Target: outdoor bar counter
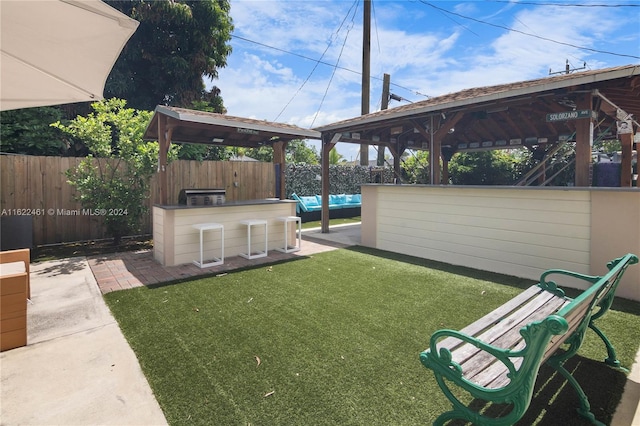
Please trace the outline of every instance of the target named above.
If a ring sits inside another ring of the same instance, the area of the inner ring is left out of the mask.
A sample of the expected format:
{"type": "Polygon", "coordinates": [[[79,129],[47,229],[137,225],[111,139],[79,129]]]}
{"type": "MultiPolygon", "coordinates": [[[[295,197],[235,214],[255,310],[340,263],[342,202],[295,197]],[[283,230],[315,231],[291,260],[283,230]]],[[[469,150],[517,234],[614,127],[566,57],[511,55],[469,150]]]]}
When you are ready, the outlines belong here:
{"type": "MultiPolygon", "coordinates": [[[[418,257],[536,280],[548,268],[565,269],[585,274],[602,275],[607,272],[606,262],[630,252],[640,255],[640,188],[545,187],[397,185],[381,184],[362,185],[362,220],[361,231],[362,245],[379,249],[418,257]]],[[[632,266],[625,274],[616,292],[617,296],[640,301],[640,267],[632,266]]],[[[576,283],[557,283],[570,288],[576,283]]]]}
{"type": "MultiPolygon", "coordinates": [[[[224,226],[224,258],[236,256],[247,252],[247,225],[240,223],[244,220],[267,220],[268,247],[269,251],[284,247],[285,224],[277,218],[295,216],[296,202],[292,200],[262,199],[260,200],[229,201],[222,204],[202,206],[170,205],[153,205],[153,226],[154,258],[164,266],[171,266],[191,263],[200,258],[200,233],[193,225],[207,223],[218,223],[224,226]]],[[[219,230],[210,230],[203,233],[204,258],[209,259],[220,256],[221,243],[219,230]]],[[[264,226],[253,226],[251,231],[252,247],[264,248],[264,226]]],[[[289,244],[294,243],[296,235],[295,223],[287,223],[289,244]]]]}

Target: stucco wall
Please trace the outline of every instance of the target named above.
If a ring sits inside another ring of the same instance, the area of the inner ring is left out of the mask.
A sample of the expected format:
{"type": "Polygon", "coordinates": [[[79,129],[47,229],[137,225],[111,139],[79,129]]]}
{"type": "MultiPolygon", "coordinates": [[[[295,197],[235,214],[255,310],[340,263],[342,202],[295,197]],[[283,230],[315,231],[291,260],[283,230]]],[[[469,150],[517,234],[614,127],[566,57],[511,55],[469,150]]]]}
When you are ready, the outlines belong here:
{"type": "MultiPolygon", "coordinates": [[[[630,252],[640,256],[640,189],[633,192],[605,191],[591,191],[592,205],[591,273],[600,275],[606,272],[606,264],[613,256],[630,252]]],[[[640,264],[629,268],[625,274],[616,294],[621,297],[640,301],[640,264]]]]}
{"type": "MultiPolygon", "coordinates": [[[[550,268],[559,268],[587,274],[602,274],[607,261],[629,252],[640,254],[640,191],[608,191],[585,188],[562,189],[493,187],[366,185],[363,190],[362,241],[363,245],[424,258],[537,280],[541,273],[550,268]]],[[[619,296],[639,300],[640,275],[636,266],[629,270],[618,292],[619,296]]],[[[580,286],[571,282],[562,282],[568,286],[580,286]]]]}

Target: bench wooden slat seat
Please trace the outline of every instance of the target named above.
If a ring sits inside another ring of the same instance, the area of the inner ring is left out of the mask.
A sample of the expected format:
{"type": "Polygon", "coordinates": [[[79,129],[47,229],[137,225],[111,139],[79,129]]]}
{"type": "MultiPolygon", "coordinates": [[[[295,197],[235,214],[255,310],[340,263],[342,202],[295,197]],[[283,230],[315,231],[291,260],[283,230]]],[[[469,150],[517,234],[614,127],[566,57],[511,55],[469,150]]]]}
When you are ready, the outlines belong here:
{"type": "Polygon", "coordinates": [[[591,276],[558,269],[549,270],[542,274],[540,282],[461,330],[438,330],[431,336],[429,348],[420,354],[422,364],[433,371],[440,388],[453,405],[453,409],[440,415],[433,424],[439,425],[453,419],[462,419],[477,424],[512,425],[524,415],[530,403],[537,374],[542,363],[547,363],[565,377],[577,393],[580,400],[579,413],[595,424],[599,424],[592,413],[586,395],[578,383],[563,366],[564,362],[577,352],[588,328],[592,328],[605,344],[608,355],[604,362],[615,367],[620,367],[614,348],[606,336],[595,326],[594,321],[603,316],[612,304],[616,288],[628,266],[639,262],[637,257],[631,253],[612,261],[607,265],[609,272],[602,276],[591,276]],[[459,400],[449,386],[449,382],[469,393],[472,397],[495,403],[512,405],[511,411],[499,418],[491,418],[467,406],[459,400]],[[558,274],[588,282],[588,288],[573,300],[549,278],[558,274]]]}

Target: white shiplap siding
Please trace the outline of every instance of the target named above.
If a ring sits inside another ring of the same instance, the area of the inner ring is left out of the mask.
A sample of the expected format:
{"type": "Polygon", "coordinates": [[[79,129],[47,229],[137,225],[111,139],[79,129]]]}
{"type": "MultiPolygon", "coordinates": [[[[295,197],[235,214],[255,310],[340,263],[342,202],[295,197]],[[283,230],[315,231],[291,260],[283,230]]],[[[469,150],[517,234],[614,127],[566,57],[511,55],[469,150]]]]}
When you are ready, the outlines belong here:
{"type": "Polygon", "coordinates": [[[589,273],[590,245],[590,193],[586,191],[535,190],[531,191],[503,188],[502,190],[477,188],[405,187],[379,187],[377,205],[378,220],[376,237],[379,248],[444,262],[534,279],[551,266],[585,273],[589,273]]]}

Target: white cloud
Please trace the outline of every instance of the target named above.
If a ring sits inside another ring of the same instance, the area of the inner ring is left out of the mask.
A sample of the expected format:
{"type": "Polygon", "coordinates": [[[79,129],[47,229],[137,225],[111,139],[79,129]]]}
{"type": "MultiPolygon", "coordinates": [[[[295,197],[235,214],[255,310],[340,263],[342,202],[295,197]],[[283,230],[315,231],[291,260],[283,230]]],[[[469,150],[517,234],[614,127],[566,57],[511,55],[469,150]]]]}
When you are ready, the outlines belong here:
{"type": "MultiPolygon", "coordinates": [[[[392,92],[412,100],[425,99],[417,93],[435,96],[464,89],[544,77],[550,68],[561,71],[567,58],[577,68],[586,60],[590,69],[640,62],[633,59],[599,55],[580,48],[544,41],[542,37],[580,46],[639,55],[637,16],[611,8],[579,8],[523,5],[517,3],[501,4],[478,2],[439,2],[435,4],[460,14],[539,36],[533,37],[445,14],[419,2],[391,1],[375,1],[374,6],[374,23],[371,46],[371,112],[379,108],[383,73],[391,74],[392,92]]],[[[232,0],[231,14],[235,25],[235,35],[257,42],[253,43],[237,38],[231,40],[234,50],[228,59],[228,67],[219,70],[219,79],[214,82],[221,90],[229,114],[290,123],[304,127],[317,126],[360,115],[362,16],[361,1],[272,0],[256,1],[232,0]],[[333,67],[283,52],[287,51],[310,58],[320,59],[324,62],[341,66],[332,78],[333,67]],[[355,4],[359,7],[355,15],[348,13],[355,4]],[[256,43],[273,46],[280,50],[264,47],[256,43]]],[[[355,159],[360,146],[340,143],[337,148],[346,159],[355,159]]]]}

